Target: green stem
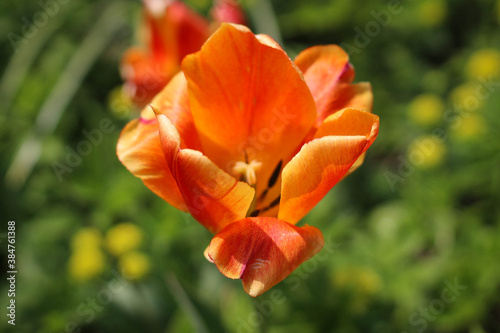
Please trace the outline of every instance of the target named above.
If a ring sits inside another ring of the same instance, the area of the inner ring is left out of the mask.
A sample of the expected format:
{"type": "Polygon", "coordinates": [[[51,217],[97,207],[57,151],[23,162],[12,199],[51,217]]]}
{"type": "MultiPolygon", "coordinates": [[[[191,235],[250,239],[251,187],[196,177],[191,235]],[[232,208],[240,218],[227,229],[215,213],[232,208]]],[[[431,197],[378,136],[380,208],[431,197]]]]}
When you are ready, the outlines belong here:
{"type": "Polygon", "coordinates": [[[165,277],[166,286],[176,301],[179,305],[184,311],[186,315],[190,318],[196,332],[201,333],[208,333],[209,331],[202,317],[194,305],[191,301],[176,277],[173,273],[168,273],[165,277]]]}

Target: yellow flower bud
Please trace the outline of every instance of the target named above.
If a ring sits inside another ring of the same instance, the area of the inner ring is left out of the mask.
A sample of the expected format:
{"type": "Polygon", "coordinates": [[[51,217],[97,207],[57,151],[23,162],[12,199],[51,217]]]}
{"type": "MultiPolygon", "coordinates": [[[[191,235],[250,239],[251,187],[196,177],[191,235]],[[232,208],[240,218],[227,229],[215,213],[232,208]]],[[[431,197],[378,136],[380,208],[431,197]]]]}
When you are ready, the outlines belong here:
{"type": "Polygon", "coordinates": [[[481,49],[474,53],[470,58],[467,64],[466,68],[468,76],[472,78],[476,78],[480,77],[487,78],[491,75],[494,77],[498,77],[500,73],[500,52],[494,49],[481,49]]]}
{"type": "Polygon", "coordinates": [[[71,242],[71,246],[74,251],[76,251],[82,248],[95,248],[99,247],[102,241],[102,237],[100,232],[97,228],[91,227],[87,227],[79,230],[73,237],[71,242]]]}
{"type": "Polygon", "coordinates": [[[408,149],[408,157],[416,167],[419,167],[423,169],[429,169],[439,165],[443,162],[446,152],[446,148],[442,140],[432,135],[426,135],[418,138],[411,143],[408,149]]]}
{"type": "Polygon", "coordinates": [[[446,2],[439,0],[424,0],[418,4],[416,13],[418,21],[424,26],[433,27],[441,25],[447,15],[447,7],[446,2]]]}
{"type": "Polygon", "coordinates": [[[120,269],[124,277],[128,279],[140,279],[149,272],[151,267],[149,258],[145,255],[141,253],[137,252],[130,252],[125,254],[120,257],[119,262],[120,269]]]}
{"type": "Polygon", "coordinates": [[[98,276],[102,272],[104,268],[105,258],[101,250],[97,248],[87,247],[83,247],[75,251],[71,256],[69,260],[68,267],[69,272],[72,277],[79,281],[86,281],[94,277],[98,276]]]}
{"type": "Polygon", "coordinates": [[[410,103],[409,110],[409,115],[412,120],[417,123],[421,125],[432,125],[438,123],[442,119],[445,108],[444,104],[442,100],[438,95],[432,94],[422,94],[413,99],[414,100],[410,103]]]}
{"type": "Polygon", "coordinates": [[[143,234],[141,230],[135,225],[131,223],[122,223],[115,226],[109,230],[106,236],[106,246],[110,253],[116,256],[120,255],[129,251],[136,249],[142,242],[143,238],[143,234]]]}

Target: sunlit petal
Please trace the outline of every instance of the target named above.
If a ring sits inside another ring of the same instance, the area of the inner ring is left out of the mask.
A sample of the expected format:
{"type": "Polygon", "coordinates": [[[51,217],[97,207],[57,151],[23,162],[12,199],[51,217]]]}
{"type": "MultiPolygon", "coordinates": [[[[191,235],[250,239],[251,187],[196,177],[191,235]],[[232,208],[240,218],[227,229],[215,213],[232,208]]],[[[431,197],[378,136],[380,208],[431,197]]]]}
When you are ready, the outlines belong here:
{"type": "Polygon", "coordinates": [[[247,218],[230,224],[216,235],[212,240],[206,254],[210,260],[214,262],[219,270],[226,276],[233,279],[242,279],[243,285],[246,292],[253,297],[258,296],[285,278],[302,263],[310,258],[320,251],[324,244],[323,236],[318,229],[307,225],[300,228],[275,218],[264,218],[247,218]]]}
{"type": "MultiPolygon", "coordinates": [[[[201,139],[204,153],[220,167],[229,171],[236,162],[258,160],[263,166],[257,175],[257,179],[268,179],[279,161],[292,153],[308,133],[316,117],[314,101],[301,75],[283,50],[263,36],[258,39],[246,27],[227,24],[223,24],[219,30],[211,36],[200,52],[185,58],[182,67],[188,82],[192,115],[201,139]]],[[[257,186],[257,192],[261,192],[260,181],[257,186]]]]}
{"type": "Polygon", "coordinates": [[[163,114],[156,114],[160,128],[160,138],[166,159],[189,210],[192,216],[212,232],[216,232],[231,222],[245,217],[254,197],[255,191],[248,184],[240,182],[219,168],[199,151],[180,148],[180,136],[172,122],[163,114]]]}
{"type": "Polygon", "coordinates": [[[373,100],[370,83],[351,84],[354,78],[354,70],[349,61],[348,55],[338,45],[329,45],[327,46],[317,46],[309,48],[300,53],[295,60],[295,62],[302,72],[316,103],[318,117],[315,124],[319,126],[326,117],[343,108],[350,107],[360,108],[366,111],[371,112],[373,100]]]}
{"type": "Polygon", "coordinates": [[[181,210],[186,210],[186,206],[183,198],[168,166],[163,153],[158,132],[158,125],[156,120],[145,120],[141,118],[130,122],[123,130],[119,139],[117,147],[117,154],[119,159],[130,172],[141,179],[146,186],[156,194],[173,206],[181,210]]]}

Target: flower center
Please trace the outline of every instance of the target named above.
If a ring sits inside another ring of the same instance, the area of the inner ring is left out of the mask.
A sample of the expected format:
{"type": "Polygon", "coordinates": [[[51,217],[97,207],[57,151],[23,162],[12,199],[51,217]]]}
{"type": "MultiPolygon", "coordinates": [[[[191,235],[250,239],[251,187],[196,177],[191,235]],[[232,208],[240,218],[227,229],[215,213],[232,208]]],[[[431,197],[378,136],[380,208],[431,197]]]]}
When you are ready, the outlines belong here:
{"type": "Polygon", "coordinates": [[[235,164],[233,168],[233,173],[241,177],[241,179],[249,184],[249,185],[254,186],[256,183],[257,179],[256,175],[256,171],[259,171],[262,165],[262,163],[256,160],[253,160],[249,163],[248,163],[240,161],[235,164]]]}

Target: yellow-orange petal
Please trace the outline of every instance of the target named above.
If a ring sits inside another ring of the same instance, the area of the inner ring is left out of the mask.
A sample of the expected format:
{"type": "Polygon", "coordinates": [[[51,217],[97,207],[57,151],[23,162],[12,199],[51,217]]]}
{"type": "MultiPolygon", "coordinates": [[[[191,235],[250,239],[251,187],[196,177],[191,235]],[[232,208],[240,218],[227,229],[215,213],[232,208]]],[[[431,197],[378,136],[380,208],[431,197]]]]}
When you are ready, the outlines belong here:
{"type": "Polygon", "coordinates": [[[365,136],[326,136],[312,141],[304,145],[300,151],[284,168],[282,178],[281,199],[278,217],[291,223],[296,223],[311,210],[348,171],[364,151],[369,143],[365,136]]]}
{"type": "Polygon", "coordinates": [[[326,106],[326,111],[324,119],[335,112],[344,108],[357,108],[367,112],[372,112],[373,104],[373,96],[371,84],[368,81],[355,84],[343,84],[339,85],[337,90],[331,97],[328,104],[326,106]]]}
{"type": "Polygon", "coordinates": [[[180,148],[180,137],[175,127],[166,115],[157,113],[157,117],[160,130],[160,139],[165,157],[191,215],[209,230],[215,233],[231,222],[245,217],[252,202],[255,194],[254,189],[247,184],[237,180],[219,168],[209,159],[199,151],[180,148]]]}
{"type": "Polygon", "coordinates": [[[176,208],[182,210],[186,210],[186,206],[183,198],[168,166],[162,150],[158,130],[158,125],[155,119],[149,120],[137,119],[130,122],[123,130],[118,141],[117,148],[117,154],[119,159],[126,168],[134,175],[140,178],[149,189],[176,208]]]}
{"type": "Polygon", "coordinates": [[[302,72],[316,103],[318,116],[316,122],[316,126],[320,125],[326,117],[343,108],[348,107],[355,107],[370,112],[372,108],[373,98],[371,91],[371,87],[368,83],[364,83],[353,85],[351,83],[354,78],[355,73],[353,68],[350,64],[348,55],[338,45],[328,45],[326,46],[315,46],[307,49],[302,52],[296,57],[295,62],[302,72]]]}
{"type": "Polygon", "coordinates": [[[320,126],[315,134],[314,138],[320,138],[326,136],[365,136],[369,142],[373,141],[378,133],[379,120],[379,116],[354,108],[347,108],[329,116],[320,126]]]}
{"type": "Polygon", "coordinates": [[[285,167],[282,174],[281,200],[278,217],[291,223],[296,223],[312,209],[337,182],[341,180],[353,165],[359,164],[363,154],[373,142],[378,134],[379,122],[378,116],[356,109],[345,109],[328,117],[317,131],[316,138],[302,147],[300,151],[285,167]]]}
{"type": "Polygon", "coordinates": [[[310,258],[320,251],[324,244],[324,239],[319,229],[306,225],[300,228],[278,219],[266,217],[258,217],[254,218],[247,218],[230,224],[216,235],[212,240],[207,251],[207,256],[225,276],[234,279],[242,279],[244,290],[251,296],[256,297],[284,279],[302,263],[310,258]]]}
{"type": "MultiPolygon", "coordinates": [[[[378,132],[379,121],[377,116],[357,109],[347,108],[329,116],[321,125],[315,134],[315,138],[331,135],[364,135],[369,142],[373,142],[378,132]]],[[[363,153],[350,168],[346,175],[346,176],[354,171],[363,164],[365,153],[363,153]]]]}
{"type": "Polygon", "coordinates": [[[257,34],[256,37],[259,41],[261,43],[268,46],[284,51],[279,43],[274,40],[273,38],[268,35],[264,34],[257,34]]]}
{"type": "Polygon", "coordinates": [[[248,161],[258,160],[263,166],[257,177],[266,181],[280,160],[289,156],[300,144],[314,122],[316,116],[314,100],[296,67],[282,50],[264,37],[257,38],[247,27],[223,23],[220,28],[213,34],[198,53],[186,57],[181,65],[189,85],[191,111],[202,143],[204,153],[222,168],[227,169],[233,162],[246,161],[245,152],[248,161]]]}

